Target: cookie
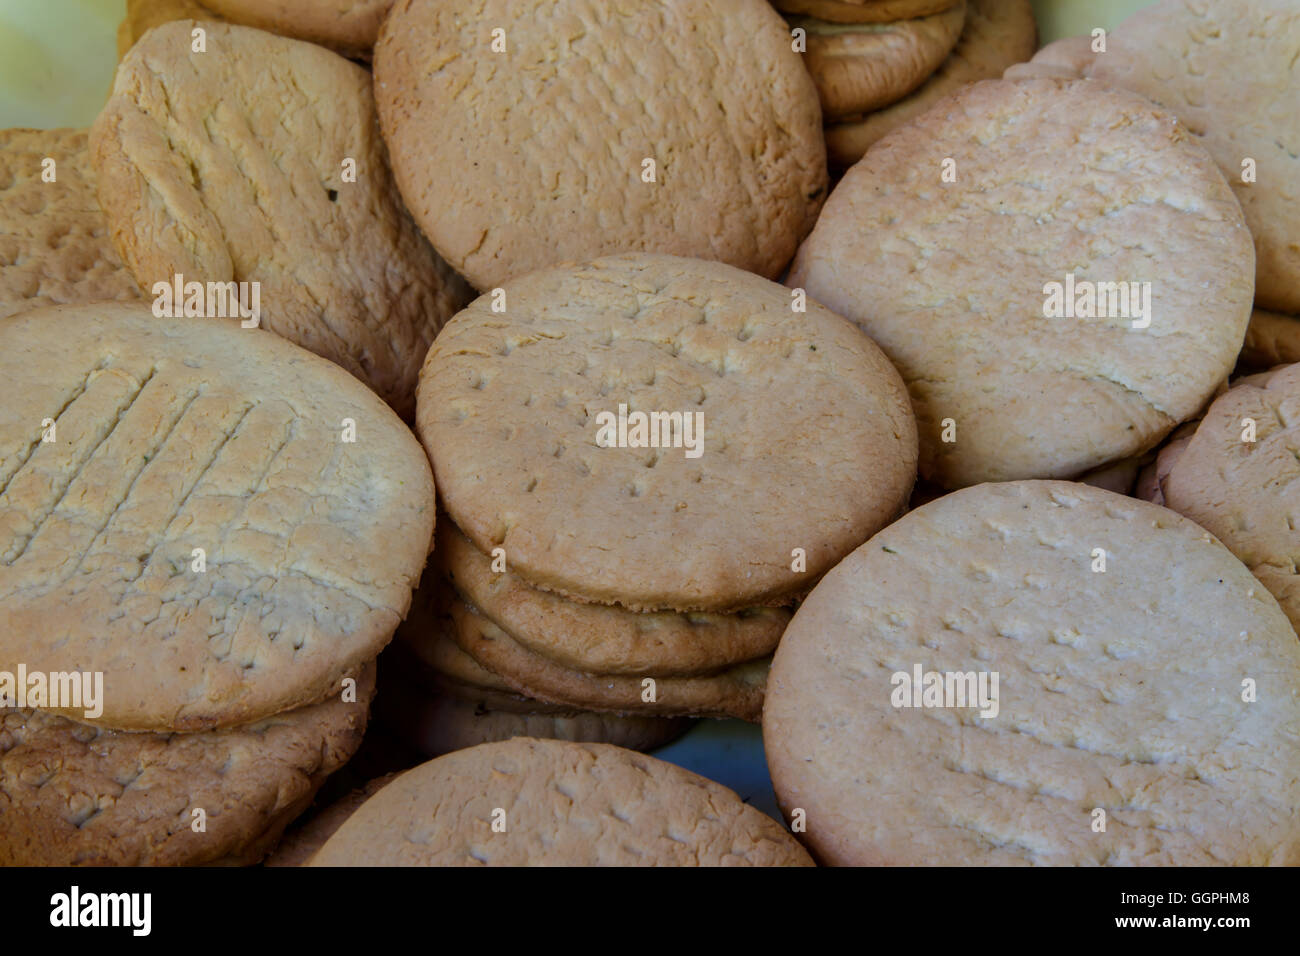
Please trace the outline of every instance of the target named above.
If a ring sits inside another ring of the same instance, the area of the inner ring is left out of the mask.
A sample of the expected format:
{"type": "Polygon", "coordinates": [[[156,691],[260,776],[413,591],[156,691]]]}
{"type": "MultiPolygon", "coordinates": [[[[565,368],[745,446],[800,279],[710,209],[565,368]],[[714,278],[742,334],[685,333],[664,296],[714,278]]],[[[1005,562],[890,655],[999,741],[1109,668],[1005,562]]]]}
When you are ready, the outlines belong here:
{"type": "Polygon", "coordinates": [[[384,18],[394,0],[204,0],[212,9],[231,21],[328,47],[346,56],[368,58],[384,18]]]}
{"type": "Polygon", "coordinates": [[[1116,462],[1094,469],[1079,476],[1077,480],[1081,483],[1123,495],[1127,495],[1131,493],[1137,480],[1139,472],[1145,463],[1144,459],[1150,455],[1123,459],[1116,462]]]}
{"type": "Polygon", "coordinates": [[[1132,15],[1109,34],[1106,52],[1095,57],[1086,74],[1099,81],[1133,90],[1173,111],[1216,160],[1239,200],[1256,247],[1256,302],[1261,308],[1300,314],[1300,115],[1293,97],[1278,92],[1295,89],[1295,65],[1300,55],[1300,7],[1292,0],[1163,0],[1132,15]]]}
{"type": "Polygon", "coordinates": [[[1213,403],[1184,446],[1167,464],[1167,473],[1160,485],[1165,505],[1210,531],[1255,574],[1274,596],[1294,625],[1300,627],[1300,588],[1294,556],[1300,552],[1300,536],[1294,528],[1299,504],[1293,479],[1300,475],[1300,463],[1294,451],[1300,444],[1300,365],[1288,365],[1240,381],[1213,403]]]}
{"type": "Polygon", "coordinates": [[[757,607],[735,614],[659,612],[631,612],[617,606],[582,604],[533,587],[511,571],[493,572],[491,559],[482,553],[448,520],[439,524],[435,563],[444,570],[463,597],[527,648],[568,668],[613,675],[692,676],[771,654],[791,616],[787,608],[757,607]]]}
{"type": "Polygon", "coordinates": [[[0,318],[46,305],[105,300],[131,300],[140,298],[140,290],[113,248],[96,196],[94,172],[88,158],[85,131],[69,129],[44,130],[0,129],[0,318]]]}
{"type": "Polygon", "coordinates": [[[803,313],[789,290],[720,263],[634,253],[535,273],[503,287],[507,312],[493,312],[493,296],[483,296],[448,324],[428,355],[419,386],[417,428],[434,465],[442,505],[458,526],[485,555],[501,546],[509,569],[532,585],[584,601],[621,604],[624,608],[728,611],[786,602],[903,508],[914,477],[914,423],[898,374],[875,345],[849,323],[809,299],[803,313]],[[618,420],[633,426],[628,410],[681,416],[657,429],[618,435],[618,420]],[[643,439],[660,447],[633,447],[643,439]]]}
{"type": "Polygon", "coordinates": [[[271,855],[263,862],[266,867],[304,867],[315,853],[363,803],[398,776],[395,772],[369,781],[363,786],[350,792],[318,813],[303,825],[287,833],[271,855]]]}
{"type": "MultiPolygon", "coordinates": [[[[267,332],[216,320],[155,318],[144,305],[100,304],[40,309],[0,321],[0,672],[101,672],[104,676],[102,727],[133,730],[201,730],[256,721],[334,694],[341,676],[377,655],[404,616],[431,542],[435,496],[426,459],[410,432],[374,394],[337,367],[267,332]],[[346,441],[347,419],[355,428],[355,441],[346,441]]],[[[82,720],[81,707],[46,707],[82,720]]]]}
{"type": "Polygon", "coordinates": [[[812,865],[805,852],[777,822],[742,802],[734,792],[677,766],[613,746],[518,738],[456,752],[409,770],[366,802],[314,856],[312,866],[579,865],[626,866],[665,865],[812,865]]]}
{"type": "Polygon", "coordinates": [[[766,755],[783,811],[803,810],[806,844],[821,863],[859,865],[1247,865],[1300,864],[1300,642],[1276,603],[1243,565],[1206,531],[1166,509],[1072,482],[1026,481],[959,490],[909,514],[859,549],[823,579],[796,615],[775,657],[763,724],[766,755]],[[1106,571],[1096,572],[1095,548],[1106,551],[1106,571]]]}
{"type": "Polygon", "coordinates": [[[374,685],[373,664],[358,677],[356,701],[345,703],[337,697],[249,725],[200,733],[124,733],[93,727],[32,709],[0,710],[0,815],[5,825],[0,840],[0,866],[118,866],[245,865],[257,862],[275,845],[286,825],[304,811],[327,776],[345,764],[361,744],[374,685]]]}
{"type": "Polygon", "coordinates": [[[126,0],[126,15],[117,30],[117,46],[119,60],[150,29],[175,20],[220,21],[224,19],[196,0],[126,0]]]}
{"type": "Polygon", "coordinates": [[[757,723],[762,713],[764,688],[769,662],[768,658],[745,662],[708,676],[676,677],[650,673],[635,676],[595,674],[564,667],[530,650],[472,607],[455,600],[450,608],[455,627],[452,634],[462,650],[503,679],[520,694],[543,701],[582,709],[665,716],[696,716],[735,717],[757,723]]]}
{"type": "Polygon", "coordinates": [[[773,6],[785,13],[802,15],[817,18],[825,21],[851,24],[892,22],[925,17],[941,13],[957,4],[960,0],[775,0],[773,6]]]}
{"type": "Polygon", "coordinates": [[[921,86],[906,98],[857,120],[829,124],[825,131],[827,153],[832,166],[846,168],[857,162],[871,146],[891,131],[915,120],[951,94],[976,81],[1000,77],[1008,66],[1031,58],[1037,45],[1037,29],[1029,0],[968,0],[966,17],[961,36],[952,52],[936,72],[921,86]]]}
{"type": "Polygon", "coordinates": [[[1266,369],[1281,364],[1288,364],[1300,361],[1300,316],[1287,315],[1256,308],[1252,314],[1238,361],[1239,365],[1247,368],[1266,369]]]}
{"type": "Polygon", "coordinates": [[[99,179],[99,195],[115,245],[144,290],[176,281],[259,283],[263,326],[341,365],[370,386],[403,415],[410,415],[419,363],[440,326],[466,299],[467,289],[429,247],[403,209],[388,169],[375,115],[369,73],[326,49],[245,27],[206,23],[206,53],[191,53],[190,21],[175,21],[152,30],[121,61],[109,101],[91,131],[91,153],[99,179]]]}
{"type": "Polygon", "coordinates": [[[874,146],[866,160],[846,174],[792,268],[788,283],[859,324],[891,358],[909,385],[921,435],[920,475],[945,487],[1036,477],[1067,477],[1146,451],[1202,406],[1233,366],[1249,319],[1254,269],[1252,244],[1236,200],[1209,155],[1169,112],[1130,92],[1085,80],[1035,79],[985,81],[968,87],[874,146]]]}
{"type": "Polygon", "coordinates": [[[817,92],[782,20],[764,0],[679,0],[611,6],[603,0],[397,0],[375,51],[375,91],[398,185],[416,220],[442,255],[482,291],[546,266],[623,251],[644,250],[720,260],[775,279],[815,221],[828,185],[817,92]]]}
{"type": "Polygon", "coordinates": [[[910,93],[937,69],[952,50],[962,30],[966,11],[966,0],[960,0],[947,9],[927,17],[883,23],[843,24],[803,17],[790,18],[790,27],[804,29],[806,37],[805,63],[816,83],[825,119],[839,118],[882,108],[910,93]]]}
{"type": "Polygon", "coordinates": [[[1069,78],[1084,78],[1097,53],[1093,49],[1094,39],[1090,36],[1073,36],[1057,40],[1044,46],[1027,62],[1014,64],[1005,70],[1003,76],[1007,79],[1016,79],[1029,77],[1050,76],[1069,78]]]}

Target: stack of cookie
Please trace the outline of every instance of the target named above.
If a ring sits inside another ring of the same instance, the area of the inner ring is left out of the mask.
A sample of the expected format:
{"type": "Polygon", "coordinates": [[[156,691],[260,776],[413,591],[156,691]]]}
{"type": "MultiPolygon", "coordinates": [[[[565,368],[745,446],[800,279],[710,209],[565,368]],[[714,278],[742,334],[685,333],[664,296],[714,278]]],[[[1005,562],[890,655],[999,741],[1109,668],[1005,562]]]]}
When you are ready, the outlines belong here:
{"type": "Polygon", "coordinates": [[[805,63],[817,86],[825,123],[828,156],[832,165],[844,169],[858,160],[873,143],[895,128],[919,116],[936,103],[969,83],[1000,76],[1007,67],[1030,58],[1036,46],[1036,28],[1029,0],[774,0],[774,6],[784,13],[798,43],[803,42],[805,63]]]}
{"type": "Polygon", "coordinates": [[[270,333],[227,322],[156,318],[145,305],[108,303],[38,309],[0,321],[0,375],[5,413],[0,429],[0,806],[4,824],[0,864],[141,864],[248,863],[266,853],[327,777],[349,759],[361,742],[374,685],[374,660],[404,615],[430,545],[434,490],[427,461],[414,437],[383,402],[346,372],[270,333]]]}
{"type": "Polygon", "coordinates": [[[640,253],[536,272],[476,301],[447,325],[425,362],[418,395],[417,429],[432,460],[448,522],[442,522],[434,560],[456,591],[449,608],[454,639],[464,651],[519,694],[569,707],[634,714],[735,716],[758,720],[768,659],[788,621],[788,607],[832,564],[903,509],[915,476],[915,425],[901,381],[875,345],[840,317],[759,277],[716,263],[640,253]]]}

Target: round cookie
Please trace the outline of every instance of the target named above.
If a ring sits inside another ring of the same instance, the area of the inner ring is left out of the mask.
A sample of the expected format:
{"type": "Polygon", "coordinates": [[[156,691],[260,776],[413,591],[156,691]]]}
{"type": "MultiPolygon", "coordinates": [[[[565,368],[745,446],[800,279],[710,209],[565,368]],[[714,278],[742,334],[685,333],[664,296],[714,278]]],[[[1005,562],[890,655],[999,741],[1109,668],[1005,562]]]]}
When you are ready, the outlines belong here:
{"type": "Polygon", "coordinates": [[[117,30],[117,45],[119,61],[127,52],[148,30],[166,23],[178,20],[209,20],[220,21],[224,19],[196,0],[126,0],[126,15],[117,30]]]}
{"type": "Polygon", "coordinates": [[[1029,0],[968,0],[966,17],[961,36],[949,57],[926,82],[906,98],[857,120],[829,124],[825,131],[827,153],[832,166],[845,168],[857,162],[872,145],[893,130],[914,120],[951,94],[976,81],[999,77],[1012,64],[1030,59],[1037,44],[1036,24],[1029,0]]]}
{"type": "Polygon", "coordinates": [[[369,664],[357,678],[356,702],[346,703],[337,697],[242,727],[192,734],[124,733],[92,727],[32,709],[0,710],[0,809],[5,825],[0,834],[0,866],[116,866],[245,865],[257,862],[275,845],[286,825],[304,811],[325,779],[349,760],[361,743],[374,686],[374,666],[369,664]],[[205,811],[205,830],[194,831],[195,809],[205,811]]]}
{"type": "Polygon", "coordinates": [[[785,13],[808,16],[826,21],[852,24],[893,22],[925,17],[940,13],[957,4],[960,0],[775,0],[773,6],[785,13]]]}
{"type": "Polygon", "coordinates": [[[828,184],[816,89],[781,19],[764,0],[671,0],[611,6],[603,0],[397,0],[383,30],[375,52],[375,91],[398,185],[416,220],[442,255],[482,291],[546,266],[634,249],[721,260],[771,278],[779,276],[815,220],[828,184]],[[504,52],[493,52],[493,29],[503,29],[504,52]]]}
{"type": "Polygon", "coordinates": [[[1133,90],[1172,110],[1212,155],[1237,195],[1256,246],[1256,301],[1262,308],[1300,314],[1300,111],[1296,107],[1296,64],[1300,54],[1300,6],[1290,0],[1163,0],[1132,15],[1109,35],[1106,52],[1094,58],[1086,73],[1095,80],[1133,90]],[[1243,161],[1254,160],[1256,182],[1243,182],[1243,161]]]}
{"type": "Polygon", "coordinates": [[[776,821],[742,802],[735,792],[671,764],[613,746],[515,738],[452,753],[406,772],[358,809],[310,861],[312,866],[581,865],[620,866],[671,865],[812,865],[805,851],[776,821]],[[493,828],[504,812],[505,829],[493,828]]]}
{"type": "Polygon", "coordinates": [[[1252,314],[1238,361],[1239,365],[1247,368],[1266,369],[1282,364],[1288,364],[1300,361],[1300,316],[1287,315],[1256,308],[1252,314]]]}
{"type": "Polygon", "coordinates": [[[504,287],[508,312],[492,312],[493,296],[482,296],[448,324],[429,353],[419,385],[417,427],[433,462],[441,499],[450,517],[485,555],[502,546],[509,568],[532,585],[586,601],[620,604],[629,609],[728,610],[785,602],[904,508],[914,476],[915,425],[898,374],[875,345],[849,323],[808,299],[804,313],[788,290],[724,264],[636,253],[535,273],[504,287]],[[619,409],[681,415],[678,447],[613,447],[619,409]],[[792,571],[795,548],[805,551],[806,571],[792,571]]]}
{"type": "Polygon", "coordinates": [[[40,130],[0,129],[0,318],[46,305],[106,300],[139,300],[141,292],[114,249],[96,196],[95,177],[88,157],[86,131],[70,129],[40,130]],[[46,170],[55,178],[46,183],[46,170]]]}
{"type": "MultiPolygon", "coordinates": [[[[252,722],[332,694],[344,674],[377,655],[402,619],[429,548],[434,520],[434,492],[426,457],[409,431],[374,394],[337,367],[267,332],[206,319],[156,319],[144,305],[101,304],[43,308],[0,323],[0,672],[103,672],[104,708],[97,725],[129,730],[199,730],[252,722]],[[355,423],[356,442],[343,441],[343,420],[355,423]]],[[[78,707],[49,708],[79,720],[78,707]]]]}
{"type": "Polygon", "coordinates": [[[478,550],[449,520],[440,524],[434,559],[466,600],[513,636],[523,646],[567,668],[612,675],[694,676],[771,654],[791,616],[786,608],[760,607],[733,614],[661,612],[631,612],[617,606],[582,604],[533,587],[511,571],[493,572],[491,559],[478,550]]]}
{"type": "Polygon", "coordinates": [[[1300,553],[1300,534],[1294,529],[1300,506],[1295,480],[1300,474],[1296,449],[1300,447],[1300,365],[1287,365],[1240,381],[1213,403],[1180,452],[1167,463],[1167,473],[1160,485],[1165,504],[1210,531],[1257,576],[1277,600],[1294,625],[1300,628],[1300,595],[1295,556],[1300,553]]]}
{"type": "Polygon", "coordinates": [[[927,17],[876,24],[838,24],[811,18],[790,18],[790,26],[806,30],[805,63],[817,86],[824,118],[829,120],[885,107],[911,92],[941,65],[960,36],[966,13],[966,0],[959,0],[949,8],[927,17]]]}
{"type": "Polygon", "coordinates": [[[158,282],[259,283],[263,326],[337,363],[368,384],[402,415],[410,415],[419,364],[442,323],[465,302],[469,290],[433,252],[404,211],[390,174],[376,119],[368,72],[327,50],[246,27],[207,23],[207,53],[191,53],[190,21],[175,21],[152,30],[121,61],[109,101],[91,132],[91,153],[99,179],[99,196],[116,246],[143,289],[151,292],[158,282]]]}
{"type": "Polygon", "coordinates": [[[264,862],[265,867],[304,867],[315,853],[363,803],[394,779],[399,774],[393,773],[369,781],[363,786],[350,792],[318,813],[303,825],[287,833],[271,855],[264,862]]]}
{"type": "Polygon", "coordinates": [[[709,676],[677,677],[648,673],[635,676],[594,674],[564,667],[530,650],[475,609],[457,600],[449,608],[455,625],[452,633],[459,647],[526,697],[575,708],[631,714],[734,717],[757,723],[762,715],[764,689],[770,658],[743,662],[709,676]],[[654,699],[647,701],[645,679],[654,679],[654,699]]]}
{"type": "Polygon", "coordinates": [[[768,764],[782,809],[806,812],[806,843],[821,863],[859,865],[1295,865],[1300,857],[1300,643],[1275,601],[1241,563],[1207,532],[1166,509],[1072,482],[1030,481],[965,488],[911,513],[869,541],[824,578],[797,613],[774,660],[763,724],[768,764]],[[985,673],[983,706],[962,706],[959,686],[977,691],[985,673]],[[911,691],[919,668],[924,689],[939,675],[944,694],[911,691]],[[1242,701],[1245,678],[1257,681],[1257,698],[1242,701]],[[1097,547],[1108,554],[1105,573],[1093,571],[1097,547]],[[1105,812],[1105,831],[1094,830],[1098,809],[1105,812]],[[971,674],[962,686],[945,675],[971,674]]]}
{"type": "Polygon", "coordinates": [[[1084,78],[1097,53],[1093,49],[1094,39],[1090,36],[1073,36],[1057,40],[1044,46],[1027,62],[1014,64],[1005,70],[1003,77],[1007,79],[1017,79],[1029,77],[1050,76],[1069,78],[1084,78]]]}
{"type": "Polygon", "coordinates": [[[384,18],[394,0],[204,0],[210,7],[228,20],[328,47],[346,56],[368,58],[384,18]]]}
{"type": "Polygon", "coordinates": [[[1038,79],[984,81],[966,88],[875,146],[865,161],[847,172],[795,261],[788,283],[859,324],[889,356],[908,382],[921,435],[921,475],[946,487],[1031,477],[1069,477],[1111,461],[1145,452],[1201,407],[1234,364],[1250,314],[1254,252],[1239,206],[1212,160],[1171,114],[1133,93],[1084,80],[1038,79]],[[943,182],[942,171],[951,159],[956,181],[943,182]]]}

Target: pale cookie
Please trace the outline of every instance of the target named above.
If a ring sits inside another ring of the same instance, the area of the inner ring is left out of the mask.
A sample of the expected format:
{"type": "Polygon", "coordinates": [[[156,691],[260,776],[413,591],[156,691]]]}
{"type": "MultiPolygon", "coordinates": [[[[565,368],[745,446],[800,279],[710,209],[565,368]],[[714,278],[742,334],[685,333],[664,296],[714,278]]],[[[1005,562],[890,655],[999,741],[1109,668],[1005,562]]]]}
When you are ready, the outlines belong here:
{"type": "Polygon", "coordinates": [[[1004,71],[1003,77],[1007,79],[1018,79],[1030,77],[1051,76],[1067,78],[1084,78],[1097,53],[1093,49],[1094,39],[1090,36],[1074,36],[1057,40],[1041,48],[1028,62],[1014,64],[1004,71]]]}
{"type": "Polygon", "coordinates": [[[825,21],[851,24],[893,22],[930,16],[947,10],[958,4],[961,0],[774,0],[773,6],[785,13],[814,17],[825,21]]]}
{"type": "Polygon", "coordinates": [[[1300,316],[1286,315],[1257,308],[1253,311],[1238,361],[1239,365],[1250,368],[1266,369],[1281,364],[1288,364],[1300,361],[1300,316]]]}
{"type": "Polygon", "coordinates": [[[316,852],[364,802],[393,780],[398,774],[394,773],[370,780],[364,786],[352,791],[318,813],[302,826],[289,831],[264,863],[265,867],[304,867],[316,852]]]}
{"type": "Polygon", "coordinates": [[[857,865],[1251,865],[1300,863],[1300,643],[1277,604],[1251,573],[1208,533],[1167,509],[1072,482],[1030,481],[965,488],[909,514],[864,545],[824,578],[796,615],[774,659],[763,729],[769,767],[783,811],[803,810],[808,847],[821,863],[857,865]],[[1096,549],[1105,551],[1105,572],[1097,571],[1096,549]]]}
{"type": "Polygon", "coordinates": [[[966,13],[966,0],[959,0],[953,6],[929,17],[875,24],[839,24],[811,18],[790,18],[791,29],[804,29],[806,37],[805,63],[817,86],[825,120],[881,109],[908,94],[934,72],[949,54],[961,33],[966,13]]]}
{"type": "Polygon", "coordinates": [[[896,364],[910,388],[921,435],[921,475],[946,487],[1033,477],[1069,477],[1111,461],[1144,453],[1203,405],[1236,360],[1252,307],[1253,248],[1239,206],[1210,157],[1169,112],[1132,93],[1082,79],[990,80],[967,87],[916,121],[890,135],[844,177],[797,258],[787,282],[860,324],[896,364]]]}
{"type": "Polygon", "coordinates": [[[632,612],[616,606],[584,604],[532,587],[512,571],[493,572],[492,559],[479,551],[449,520],[440,523],[434,561],[445,571],[460,594],[527,648],[567,668],[605,674],[683,676],[702,674],[771,654],[791,616],[786,608],[758,607],[732,614],[661,612],[632,612]]]}
{"type": "Polygon", "coordinates": [[[91,132],[92,157],[99,177],[99,194],[116,246],[145,291],[160,282],[259,283],[263,326],[343,366],[374,389],[400,413],[409,416],[420,362],[441,325],[465,300],[468,290],[425,242],[405,212],[389,172],[366,70],[322,48],[246,27],[207,23],[206,53],[191,53],[190,21],[177,21],[154,29],[131,50],[118,68],[112,95],[91,132]]]}
{"type": "Polygon", "coordinates": [[[385,16],[394,0],[204,0],[208,5],[228,20],[328,47],[346,56],[368,58],[385,16]]]}
{"type": "Polygon", "coordinates": [[[493,312],[493,296],[483,296],[449,323],[429,353],[419,387],[418,429],[433,462],[441,499],[449,515],[484,554],[503,547],[508,567],[532,585],[588,601],[621,604],[628,609],[728,610],[785,602],[903,509],[915,474],[915,424],[898,374],[878,348],[848,322],[807,298],[805,312],[789,290],[720,263],[635,253],[534,273],[503,288],[508,312],[493,312]],[[658,447],[632,447],[639,433],[616,434],[619,410],[678,416],[674,424],[658,417],[658,447]]]}
{"type": "Polygon", "coordinates": [[[407,771],[358,809],[312,859],[312,866],[475,866],[812,865],[808,855],[776,821],[744,803],[731,790],[674,765],[613,746],[517,738],[457,752],[407,771]]]}
{"type": "Polygon", "coordinates": [[[218,21],[224,19],[196,0],[126,0],[126,15],[117,30],[117,45],[119,60],[150,29],[175,20],[218,21]]]}
{"type": "Polygon", "coordinates": [[[1097,56],[1086,72],[1094,79],[1133,90],[1173,111],[1216,160],[1236,194],[1255,241],[1257,260],[1255,299],[1262,308],[1300,313],[1300,111],[1297,107],[1297,63],[1300,59],[1300,5],[1293,0],[1163,0],[1132,15],[1109,35],[1106,52],[1097,56]]]}
{"type": "Polygon", "coordinates": [[[1012,64],[1026,60],[1034,53],[1037,41],[1036,25],[1029,0],[968,0],[964,28],[953,51],[936,72],[920,87],[906,98],[857,120],[829,124],[824,132],[830,165],[844,168],[856,163],[870,146],[893,130],[914,120],[951,94],[976,81],[999,77],[1012,64]]]}
{"type": "Polygon", "coordinates": [[[1300,458],[1300,365],[1289,365],[1238,382],[1212,405],[1170,468],[1161,486],[1166,506],[1188,517],[1215,535],[1253,572],[1278,601],[1294,625],[1300,628],[1300,581],[1297,577],[1296,555],[1300,555],[1300,533],[1295,530],[1300,509],[1300,458]]]}
{"type": "Polygon", "coordinates": [[[106,300],[140,299],[141,292],[113,248],[96,196],[95,179],[86,146],[86,131],[70,129],[42,130],[0,129],[0,318],[46,305],[106,300]]]}
{"type": "Polygon", "coordinates": [[[30,709],[0,711],[0,866],[155,866],[257,863],[276,843],[286,825],[306,809],[326,777],[345,764],[360,746],[374,685],[374,666],[369,664],[359,677],[355,703],[335,698],[245,726],[194,734],[124,733],[96,728],[30,709]]]}
{"type": "Polygon", "coordinates": [[[814,222],[827,190],[827,174],[816,89],[781,19],[764,0],[675,0],[611,5],[604,0],[397,0],[375,50],[375,90],[398,184],[412,213],[439,252],[482,291],[543,267],[634,249],[719,260],[776,279],[814,222]]]}
{"type": "MultiPolygon", "coordinates": [[[[269,333],[217,320],[157,319],[142,305],[104,304],[43,309],[0,321],[0,641],[0,672],[103,672],[103,727],[138,730],[198,730],[250,722],[332,695],[344,674],[376,656],[403,618],[429,547],[434,517],[434,492],[426,458],[411,434],[381,400],[341,369],[269,333]],[[345,418],[355,424],[356,442],[343,441],[345,418]]],[[[78,720],[81,708],[46,706],[78,720]]]]}
{"type": "Polygon", "coordinates": [[[593,674],[565,668],[525,647],[473,608],[459,601],[452,603],[453,636],[462,649],[527,697],[581,709],[664,716],[696,716],[735,717],[757,723],[761,715],[769,658],[743,663],[709,676],[676,677],[647,673],[637,676],[593,674]]]}

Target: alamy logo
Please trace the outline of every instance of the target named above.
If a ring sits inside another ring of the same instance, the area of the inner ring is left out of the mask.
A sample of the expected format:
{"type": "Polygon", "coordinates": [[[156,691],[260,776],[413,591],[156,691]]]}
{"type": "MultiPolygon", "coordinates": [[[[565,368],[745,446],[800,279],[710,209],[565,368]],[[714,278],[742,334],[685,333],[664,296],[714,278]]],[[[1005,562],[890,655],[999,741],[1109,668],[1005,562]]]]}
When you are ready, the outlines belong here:
{"type": "Polygon", "coordinates": [[[70,710],[81,710],[86,719],[98,719],[103,713],[103,689],[104,677],[102,672],[29,672],[25,664],[19,664],[16,672],[0,671],[0,708],[24,708],[70,710]]]}
{"type": "Polygon", "coordinates": [[[1051,281],[1042,286],[1044,295],[1043,315],[1048,318],[1132,318],[1131,328],[1146,329],[1151,325],[1151,283],[1147,281],[1095,282],[1088,280],[1076,280],[1073,273],[1067,273],[1064,282],[1051,281]]]}
{"type": "Polygon", "coordinates": [[[903,671],[894,672],[889,680],[893,688],[889,697],[894,708],[979,708],[979,716],[987,718],[996,718],[1000,710],[999,693],[999,672],[980,671],[960,672],[923,671],[921,664],[914,664],[911,675],[903,671]]]}
{"type": "Polygon", "coordinates": [[[627,404],[619,404],[617,413],[603,410],[594,417],[597,425],[596,446],[601,447],[640,448],[683,448],[685,457],[689,459],[699,458],[703,454],[704,430],[704,412],[628,412],[627,404]]]}
{"type": "Polygon", "coordinates": [[[89,927],[131,927],[134,936],[141,937],[151,935],[151,893],[82,893],[75,884],[68,893],[56,893],[51,898],[50,926],[62,928],[89,927]]]}
{"type": "Polygon", "coordinates": [[[241,318],[241,328],[257,328],[260,324],[260,282],[185,282],[182,274],[175,274],[171,283],[162,280],[154,284],[151,290],[154,296],[153,313],[158,318],[194,317],[209,318],[241,318]]]}

